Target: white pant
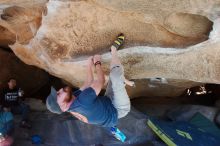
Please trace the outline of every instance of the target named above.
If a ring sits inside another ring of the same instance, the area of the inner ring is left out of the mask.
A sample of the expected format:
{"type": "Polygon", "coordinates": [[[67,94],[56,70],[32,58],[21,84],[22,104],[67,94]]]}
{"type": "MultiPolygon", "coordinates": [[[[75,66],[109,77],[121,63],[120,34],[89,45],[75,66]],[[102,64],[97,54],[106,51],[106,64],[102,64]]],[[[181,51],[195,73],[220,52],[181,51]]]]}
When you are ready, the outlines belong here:
{"type": "Polygon", "coordinates": [[[124,70],[122,66],[123,65],[115,65],[111,67],[110,76],[109,75],[109,80],[106,91],[105,96],[107,96],[111,99],[114,106],[117,110],[118,114],[118,118],[121,118],[126,116],[130,110],[130,100],[127,94],[127,92],[125,88],[124,79],[125,81],[124,74],[124,70]]]}

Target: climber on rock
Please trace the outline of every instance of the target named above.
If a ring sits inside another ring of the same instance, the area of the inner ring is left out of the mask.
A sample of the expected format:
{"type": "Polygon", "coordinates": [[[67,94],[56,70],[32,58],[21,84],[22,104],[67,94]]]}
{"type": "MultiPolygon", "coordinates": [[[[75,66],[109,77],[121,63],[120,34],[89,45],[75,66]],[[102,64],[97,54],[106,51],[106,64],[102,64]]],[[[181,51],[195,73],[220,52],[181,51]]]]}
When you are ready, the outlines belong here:
{"type": "Polygon", "coordinates": [[[68,112],[80,120],[86,123],[98,125],[104,127],[109,127],[116,126],[119,119],[126,116],[130,110],[130,100],[126,91],[125,86],[125,82],[131,85],[134,83],[124,79],[124,70],[122,65],[117,54],[117,50],[121,47],[124,41],[124,35],[120,34],[114,42],[111,48],[111,54],[112,56],[110,68],[110,72],[108,84],[106,90],[105,96],[99,96],[99,94],[104,85],[105,81],[104,73],[102,68],[101,55],[96,55],[88,59],[87,70],[87,77],[85,81],[83,86],[78,90],[72,93],[72,89],[68,86],[60,89],[57,91],[51,86],[51,92],[46,101],[47,107],[51,112],[59,114],[63,112],[68,112]],[[97,79],[93,79],[93,73],[92,68],[95,68],[97,75],[97,79]]]}

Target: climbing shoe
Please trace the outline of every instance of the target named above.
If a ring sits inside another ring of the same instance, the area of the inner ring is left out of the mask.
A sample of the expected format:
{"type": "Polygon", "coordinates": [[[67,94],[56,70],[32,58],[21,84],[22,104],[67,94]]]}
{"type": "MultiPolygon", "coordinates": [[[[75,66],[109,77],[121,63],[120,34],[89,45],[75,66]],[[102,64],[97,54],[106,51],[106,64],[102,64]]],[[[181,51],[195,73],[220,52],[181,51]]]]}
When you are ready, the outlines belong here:
{"type": "Polygon", "coordinates": [[[118,35],[117,38],[112,45],[115,47],[116,47],[117,50],[123,45],[125,37],[123,33],[122,33],[118,35]]]}

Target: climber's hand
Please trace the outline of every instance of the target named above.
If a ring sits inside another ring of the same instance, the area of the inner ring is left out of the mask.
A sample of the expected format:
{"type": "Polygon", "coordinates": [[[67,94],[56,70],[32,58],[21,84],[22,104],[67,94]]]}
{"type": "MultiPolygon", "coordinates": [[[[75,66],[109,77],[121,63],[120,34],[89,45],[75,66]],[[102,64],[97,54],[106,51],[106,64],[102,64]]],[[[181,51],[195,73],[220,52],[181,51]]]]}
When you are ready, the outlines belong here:
{"type": "Polygon", "coordinates": [[[93,62],[94,64],[98,62],[101,62],[101,55],[95,55],[93,58],[93,62]]]}

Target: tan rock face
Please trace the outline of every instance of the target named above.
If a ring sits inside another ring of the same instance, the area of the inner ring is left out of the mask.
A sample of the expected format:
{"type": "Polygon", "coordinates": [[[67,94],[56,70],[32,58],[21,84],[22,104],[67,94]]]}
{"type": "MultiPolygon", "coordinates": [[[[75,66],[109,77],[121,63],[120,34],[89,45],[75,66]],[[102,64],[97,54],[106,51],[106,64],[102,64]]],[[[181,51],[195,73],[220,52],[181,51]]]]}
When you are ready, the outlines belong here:
{"type": "Polygon", "coordinates": [[[14,44],[16,39],[15,35],[6,28],[2,26],[0,26],[0,33],[1,31],[0,40],[1,47],[5,47],[4,48],[8,47],[8,44],[14,44]]]}
{"type": "MultiPolygon", "coordinates": [[[[31,38],[33,38],[41,24],[42,17],[42,13],[46,11],[45,10],[44,6],[46,2],[46,0],[42,1],[42,0],[37,3],[36,2],[38,1],[29,1],[25,0],[27,1],[17,1],[4,1],[0,2],[0,5],[2,5],[2,12],[1,17],[2,21],[0,21],[0,26],[5,27],[12,33],[15,35],[12,37],[14,41],[15,39],[14,37],[17,37],[17,41],[20,43],[27,43],[29,42],[31,38]]],[[[1,35],[0,38],[4,38],[4,35],[1,35]]],[[[1,11],[1,6],[0,9],[1,11]]]]}
{"type": "MultiPolygon", "coordinates": [[[[202,83],[193,82],[191,81],[182,80],[170,79],[156,78],[152,78],[150,79],[142,79],[134,80],[136,85],[134,89],[134,87],[127,86],[127,90],[128,94],[131,98],[144,97],[163,97],[161,98],[168,97],[174,97],[181,96],[186,89],[191,87],[203,85],[202,83]]],[[[160,102],[163,103],[163,101],[160,102]]]]}
{"type": "MultiPolygon", "coordinates": [[[[18,36],[15,44],[10,46],[16,55],[27,64],[34,65],[44,69],[55,76],[62,78],[70,82],[76,86],[80,86],[86,74],[85,69],[86,60],[87,56],[97,53],[102,54],[103,62],[103,66],[107,75],[109,72],[108,68],[110,59],[109,47],[118,33],[123,32],[126,36],[125,44],[123,49],[119,51],[119,55],[125,68],[125,76],[129,79],[142,79],[154,77],[160,77],[172,79],[189,80],[199,82],[216,83],[220,83],[220,34],[219,30],[220,24],[220,11],[220,2],[217,0],[205,1],[189,0],[185,1],[177,0],[170,0],[166,1],[158,0],[151,1],[139,0],[107,0],[67,1],[52,0],[47,3],[44,1],[34,1],[32,5],[28,0],[19,2],[14,0],[15,6],[3,8],[0,26],[18,36]],[[20,5],[24,5],[21,9],[20,5]],[[211,34],[208,33],[212,30],[211,34]]],[[[6,5],[10,1],[3,1],[6,5]]]]}

